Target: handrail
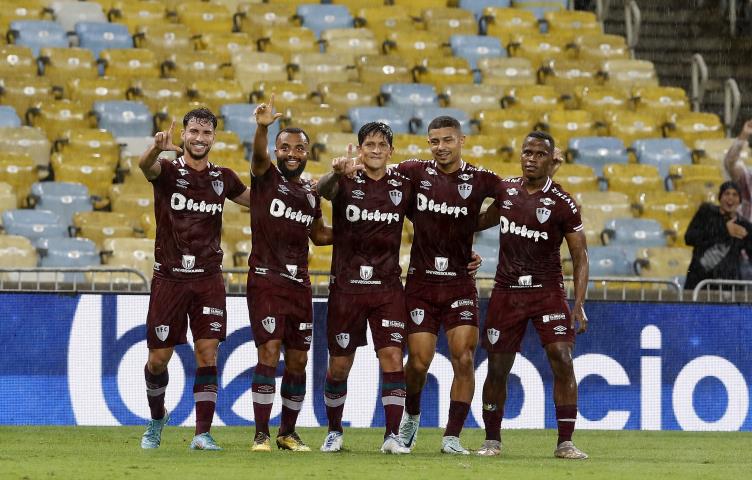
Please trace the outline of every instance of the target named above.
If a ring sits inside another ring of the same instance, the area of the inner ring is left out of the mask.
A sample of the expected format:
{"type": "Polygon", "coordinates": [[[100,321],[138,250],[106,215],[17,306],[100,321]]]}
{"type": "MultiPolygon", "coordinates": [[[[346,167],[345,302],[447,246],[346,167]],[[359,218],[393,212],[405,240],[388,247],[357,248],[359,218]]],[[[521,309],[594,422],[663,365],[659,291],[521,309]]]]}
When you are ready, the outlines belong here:
{"type": "Polygon", "coordinates": [[[53,291],[60,292],[125,291],[130,292],[149,291],[149,279],[140,271],[134,268],[101,266],[99,267],[0,267],[0,291],[53,291]],[[66,280],[64,274],[101,274],[99,278],[80,279],[78,275],[71,275],[72,279],[66,280]],[[127,274],[127,282],[119,283],[115,274],[127,274]],[[64,279],[58,278],[61,273],[64,279]],[[8,279],[7,276],[18,277],[8,279]]]}
{"type": "Polygon", "coordinates": [[[729,32],[731,37],[736,37],[737,11],[737,4],[736,0],[729,0],[728,5],[729,13],[728,11],[729,21],[729,28],[730,28],[729,32]]]}
{"type": "Polygon", "coordinates": [[[691,89],[692,111],[700,111],[701,109],[708,81],[708,69],[703,57],[701,54],[697,53],[692,56],[691,63],[691,89]]]}
{"type": "MultiPolygon", "coordinates": [[[[608,290],[621,290],[621,300],[627,300],[636,295],[628,295],[629,292],[637,293],[626,286],[631,285],[641,285],[635,299],[640,300],[645,300],[649,299],[647,293],[653,290],[647,290],[643,287],[648,285],[657,286],[664,286],[671,290],[673,290],[678,301],[683,301],[683,288],[677,281],[672,279],[645,277],[594,276],[588,278],[590,284],[600,284],[599,288],[589,287],[589,291],[586,295],[586,299],[595,299],[591,294],[592,290],[602,290],[601,300],[613,300],[609,296],[608,290]]],[[[654,291],[657,300],[663,300],[664,294],[662,288],[654,291]]],[[[573,276],[565,276],[564,281],[573,281],[573,276]]]]}
{"type": "Polygon", "coordinates": [[[641,12],[635,0],[631,0],[625,4],[625,19],[626,39],[628,48],[629,48],[631,57],[635,58],[635,49],[639,41],[641,25],[641,12]]]}
{"type": "Polygon", "coordinates": [[[716,296],[717,301],[730,302],[749,302],[752,298],[752,281],[744,280],[705,279],[699,282],[695,287],[692,294],[692,302],[703,301],[709,301],[716,296]],[[737,299],[737,287],[743,291],[743,299],[737,299]],[[700,296],[704,290],[705,294],[705,299],[700,301],[700,296]],[[714,289],[711,287],[722,287],[714,289]]]}
{"type": "Polygon", "coordinates": [[[735,79],[729,77],[724,84],[724,123],[727,137],[732,138],[732,128],[735,124],[739,116],[741,104],[741,94],[737,83],[735,79]]]}
{"type": "Polygon", "coordinates": [[[596,8],[596,15],[599,22],[604,22],[608,14],[610,6],[610,0],[597,0],[595,10],[596,8]]]}

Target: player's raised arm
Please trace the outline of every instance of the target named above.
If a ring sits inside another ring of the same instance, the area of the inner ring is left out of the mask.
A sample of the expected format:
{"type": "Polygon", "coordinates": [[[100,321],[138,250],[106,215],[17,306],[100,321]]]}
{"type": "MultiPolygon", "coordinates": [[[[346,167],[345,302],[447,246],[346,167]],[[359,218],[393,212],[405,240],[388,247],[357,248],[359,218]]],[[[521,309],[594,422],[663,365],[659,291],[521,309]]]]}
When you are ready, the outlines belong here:
{"type": "Polygon", "coordinates": [[[750,136],[752,136],[752,120],[748,120],[743,126],[742,130],[737,138],[727,152],[724,158],[724,166],[733,182],[742,183],[746,173],[747,169],[740,157],[741,151],[747,143],[750,136]]]}
{"type": "Polygon", "coordinates": [[[589,262],[588,258],[585,233],[581,232],[566,233],[565,236],[573,263],[574,288],[575,302],[572,311],[570,328],[575,329],[576,324],[578,324],[577,333],[583,333],[587,330],[588,320],[584,310],[584,304],[589,276],[589,262]]]}
{"type": "Polygon", "coordinates": [[[316,186],[318,193],[326,199],[331,200],[337,195],[338,187],[338,182],[341,176],[347,176],[365,168],[362,164],[357,163],[353,153],[353,145],[349,143],[346,157],[337,157],[332,160],[332,171],[326,174],[321,178],[316,186]]]}
{"type": "Polygon", "coordinates": [[[283,114],[274,112],[274,94],[271,94],[268,104],[264,103],[258,105],[254,111],[257,126],[254,137],[251,164],[251,174],[254,176],[261,176],[271,167],[271,159],[268,152],[268,127],[280,118],[283,114]]]}
{"type": "Polygon", "coordinates": [[[315,246],[329,245],[333,244],[333,229],[325,223],[323,217],[319,217],[314,221],[309,237],[315,246]]]}
{"type": "Polygon", "coordinates": [[[173,144],[172,134],[175,124],[174,119],[168,130],[158,132],[154,138],[154,144],[149,147],[142,155],[139,160],[139,166],[146,178],[150,181],[158,177],[161,172],[161,166],[157,160],[160,154],[165,151],[174,151],[182,155],[182,149],[173,144]]]}

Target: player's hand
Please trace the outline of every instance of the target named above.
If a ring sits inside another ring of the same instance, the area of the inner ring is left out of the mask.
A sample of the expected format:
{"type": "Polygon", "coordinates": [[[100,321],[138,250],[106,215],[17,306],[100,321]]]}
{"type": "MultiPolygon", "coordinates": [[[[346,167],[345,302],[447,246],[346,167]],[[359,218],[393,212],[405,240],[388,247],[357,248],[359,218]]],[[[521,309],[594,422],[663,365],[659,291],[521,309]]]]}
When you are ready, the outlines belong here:
{"type": "Polygon", "coordinates": [[[553,159],[552,170],[550,176],[554,176],[558,170],[565,161],[563,153],[558,147],[554,147],[553,159]]]}
{"type": "Polygon", "coordinates": [[[467,266],[468,273],[471,277],[475,277],[482,263],[482,257],[473,250],[471,253],[471,262],[467,266]]]}
{"type": "Polygon", "coordinates": [[[583,306],[575,304],[570,317],[570,327],[573,331],[577,326],[576,334],[586,333],[588,326],[588,319],[585,313],[583,306]]]}
{"type": "Polygon", "coordinates": [[[351,177],[358,171],[364,170],[364,166],[356,161],[356,158],[353,153],[353,145],[348,143],[347,156],[345,157],[337,157],[332,160],[332,171],[337,174],[344,176],[351,177]]]}
{"type": "Polygon", "coordinates": [[[271,94],[268,105],[267,103],[261,103],[255,108],[254,113],[257,125],[261,125],[267,127],[283,116],[282,113],[274,112],[274,94],[271,94]]]}
{"type": "Polygon", "coordinates": [[[736,223],[735,222],[736,218],[732,218],[726,222],[726,227],[728,232],[731,237],[739,239],[744,239],[748,233],[746,229],[736,223]]]}
{"type": "Polygon", "coordinates": [[[174,151],[179,154],[183,154],[183,149],[173,144],[173,132],[175,124],[174,119],[167,131],[161,131],[156,134],[154,138],[154,144],[155,148],[161,152],[168,151],[174,151]]]}

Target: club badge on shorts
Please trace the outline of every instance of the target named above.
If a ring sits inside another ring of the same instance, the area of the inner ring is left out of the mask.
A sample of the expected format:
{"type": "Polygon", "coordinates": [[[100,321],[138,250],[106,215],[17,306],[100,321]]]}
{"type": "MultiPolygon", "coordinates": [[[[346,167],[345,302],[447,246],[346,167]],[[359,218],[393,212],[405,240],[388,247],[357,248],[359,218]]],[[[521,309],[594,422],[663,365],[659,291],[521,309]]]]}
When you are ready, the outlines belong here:
{"type": "Polygon", "coordinates": [[[362,280],[369,280],[372,278],[373,274],[373,267],[371,266],[360,266],[360,276],[362,280]]]}
{"type": "Polygon", "coordinates": [[[435,269],[438,271],[442,272],[446,271],[446,270],[448,266],[448,257],[435,257],[435,269]]]}
{"type": "Polygon", "coordinates": [[[488,330],[487,328],[487,337],[489,341],[492,345],[496,343],[498,340],[500,335],[500,331],[493,328],[489,328],[488,330]]]}
{"type": "Polygon", "coordinates": [[[262,326],[269,334],[273,333],[276,327],[276,321],[275,317],[269,317],[264,318],[261,322],[262,326]]]}
{"type": "Polygon", "coordinates": [[[420,325],[423,322],[424,318],[424,310],[419,308],[416,308],[410,312],[410,315],[412,320],[416,325],[420,325]]]}
{"type": "Polygon", "coordinates": [[[335,336],[335,338],[337,343],[340,347],[344,349],[345,348],[349,345],[350,337],[349,333],[340,333],[335,336]]]}
{"type": "Polygon", "coordinates": [[[164,342],[167,338],[169,334],[169,329],[171,328],[167,325],[160,325],[155,327],[155,331],[156,335],[159,340],[164,342]]]}

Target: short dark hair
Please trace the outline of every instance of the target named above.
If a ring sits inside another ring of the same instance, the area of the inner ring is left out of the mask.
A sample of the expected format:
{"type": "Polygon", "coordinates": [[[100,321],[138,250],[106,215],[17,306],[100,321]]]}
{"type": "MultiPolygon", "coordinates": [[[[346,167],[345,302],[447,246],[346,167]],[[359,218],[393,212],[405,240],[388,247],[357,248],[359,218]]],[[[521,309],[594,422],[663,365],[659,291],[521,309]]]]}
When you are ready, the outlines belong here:
{"type": "Polygon", "coordinates": [[[307,133],[303,129],[295,127],[287,127],[280,130],[277,134],[275,138],[275,143],[283,133],[297,134],[301,134],[304,136],[306,143],[310,143],[310,139],[307,133]]]}
{"type": "Polygon", "coordinates": [[[212,111],[204,107],[199,107],[201,108],[194,109],[186,113],[183,119],[183,128],[187,127],[188,124],[191,119],[195,119],[198,123],[202,123],[211,122],[214,130],[216,130],[218,123],[217,118],[212,111]]]}
{"type": "Polygon", "coordinates": [[[526,134],[525,140],[529,138],[534,138],[540,140],[546,141],[549,146],[550,152],[553,156],[555,146],[555,142],[552,136],[545,132],[536,130],[537,131],[530,132],[527,136],[526,134]]]}
{"type": "Polygon", "coordinates": [[[453,128],[461,132],[462,128],[460,122],[456,119],[450,116],[440,116],[433,119],[429,124],[427,129],[430,133],[431,130],[443,128],[453,128]]]}
{"type": "Polygon", "coordinates": [[[380,122],[369,122],[361,127],[358,133],[358,144],[362,145],[365,140],[369,135],[380,134],[386,139],[390,147],[393,145],[393,131],[387,124],[380,122]]]}

